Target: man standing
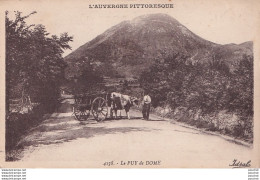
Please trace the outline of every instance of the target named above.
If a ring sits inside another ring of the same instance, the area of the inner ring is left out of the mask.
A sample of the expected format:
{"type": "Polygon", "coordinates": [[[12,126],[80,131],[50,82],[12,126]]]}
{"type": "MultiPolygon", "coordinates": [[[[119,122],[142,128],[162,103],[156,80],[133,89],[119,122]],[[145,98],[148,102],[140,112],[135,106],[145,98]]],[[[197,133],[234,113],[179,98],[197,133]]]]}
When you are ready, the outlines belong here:
{"type": "Polygon", "coordinates": [[[143,119],[149,120],[149,116],[151,101],[151,97],[147,94],[149,93],[145,92],[143,100],[143,110],[142,111],[143,115],[143,119]]]}

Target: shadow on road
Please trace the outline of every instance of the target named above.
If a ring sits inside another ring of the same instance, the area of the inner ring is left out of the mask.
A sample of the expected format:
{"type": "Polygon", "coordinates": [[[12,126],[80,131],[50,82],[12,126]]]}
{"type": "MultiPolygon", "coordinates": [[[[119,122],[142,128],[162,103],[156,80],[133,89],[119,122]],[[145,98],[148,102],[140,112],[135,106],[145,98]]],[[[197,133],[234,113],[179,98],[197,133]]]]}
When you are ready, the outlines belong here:
{"type": "Polygon", "coordinates": [[[94,120],[84,121],[81,122],[71,119],[71,117],[62,117],[60,118],[56,117],[51,119],[46,120],[39,126],[31,130],[27,135],[21,142],[20,140],[19,146],[24,147],[29,146],[33,146],[38,147],[36,146],[43,145],[56,144],[71,141],[80,138],[90,138],[96,136],[111,134],[129,133],[130,132],[142,131],[147,132],[157,130],[149,128],[141,127],[109,127],[109,124],[113,122],[119,120],[108,120],[104,122],[98,123],[94,120]]]}

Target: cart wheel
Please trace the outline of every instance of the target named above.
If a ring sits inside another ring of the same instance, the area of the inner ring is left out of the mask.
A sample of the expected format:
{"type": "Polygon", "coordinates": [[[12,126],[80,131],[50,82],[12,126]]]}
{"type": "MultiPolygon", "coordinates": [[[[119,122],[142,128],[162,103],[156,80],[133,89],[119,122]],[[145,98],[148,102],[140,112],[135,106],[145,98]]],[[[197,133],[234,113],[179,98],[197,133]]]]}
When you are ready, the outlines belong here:
{"type": "Polygon", "coordinates": [[[92,113],[97,122],[105,120],[107,116],[108,112],[108,110],[107,103],[105,99],[101,97],[98,97],[94,99],[92,103],[92,113]]]}
{"type": "Polygon", "coordinates": [[[90,110],[79,107],[81,106],[76,106],[74,107],[73,108],[73,113],[75,118],[80,121],[84,121],[88,119],[90,115],[90,110]]]}

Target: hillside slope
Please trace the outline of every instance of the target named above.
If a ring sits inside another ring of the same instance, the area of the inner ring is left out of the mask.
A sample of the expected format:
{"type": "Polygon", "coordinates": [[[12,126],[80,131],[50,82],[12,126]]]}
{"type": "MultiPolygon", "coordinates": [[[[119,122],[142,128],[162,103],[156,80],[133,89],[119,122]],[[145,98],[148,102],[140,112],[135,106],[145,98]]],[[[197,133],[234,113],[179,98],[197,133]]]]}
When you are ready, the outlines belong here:
{"type": "Polygon", "coordinates": [[[233,44],[221,45],[213,43],[202,38],[193,33],[179,22],[170,16],[163,14],[152,14],[138,17],[130,21],[124,21],[112,27],[92,40],[77,49],[64,58],[69,65],[66,73],[67,77],[76,76],[89,63],[99,72],[103,75],[113,77],[117,76],[130,77],[138,77],[143,71],[148,69],[155,60],[158,59],[169,56],[174,53],[186,54],[192,62],[206,63],[214,59],[221,60],[228,64],[231,69],[235,69],[238,61],[245,55],[253,55],[253,42],[246,42],[239,45],[233,44]]]}

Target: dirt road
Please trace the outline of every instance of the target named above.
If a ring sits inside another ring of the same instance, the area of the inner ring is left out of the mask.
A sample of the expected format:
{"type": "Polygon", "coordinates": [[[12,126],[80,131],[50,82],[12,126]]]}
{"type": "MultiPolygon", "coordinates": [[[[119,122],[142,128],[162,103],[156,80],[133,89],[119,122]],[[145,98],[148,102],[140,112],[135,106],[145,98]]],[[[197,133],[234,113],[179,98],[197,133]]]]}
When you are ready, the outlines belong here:
{"type": "MultiPolygon", "coordinates": [[[[71,116],[72,112],[61,112],[64,111],[71,111],[69,105],[65,103],[63,109],[61,108],[59,113],[54,113],[52,116],[37,127],[31,130],[28,135],[24,137],[20,143],[25,147],[20,156],[20,161],[27,162],[35,162],[40,163],[49,162],[56,163],[64,160],[64,165],[70,167],[70,163],[82,167],[105,167],[103,163],[113,161],[111,167],[168,167],[227,167],[236,159],[242,162],[248,162],[251,158],[253,150],[250,148],[229,142],[220,137],[203,133],[197,130],[183,127],[164,120],[157,116],[152,115],[149,121],[141,119],[141,113],[136,111],[131,110],[131,120],[126,119],[116,120],[109,120],[98,123],[92,119],[83,123],[76,120],[71,116]],[[146,161],[154,161],[156,165],[146,166],[146,161]],[[134,165],[135,161],[143,161],[145,165],[134,165]],[[132,164],[127,161],[132,161],[132,164]]],[[[59,164],[62,168],[63,165],[59,164]]]]}

